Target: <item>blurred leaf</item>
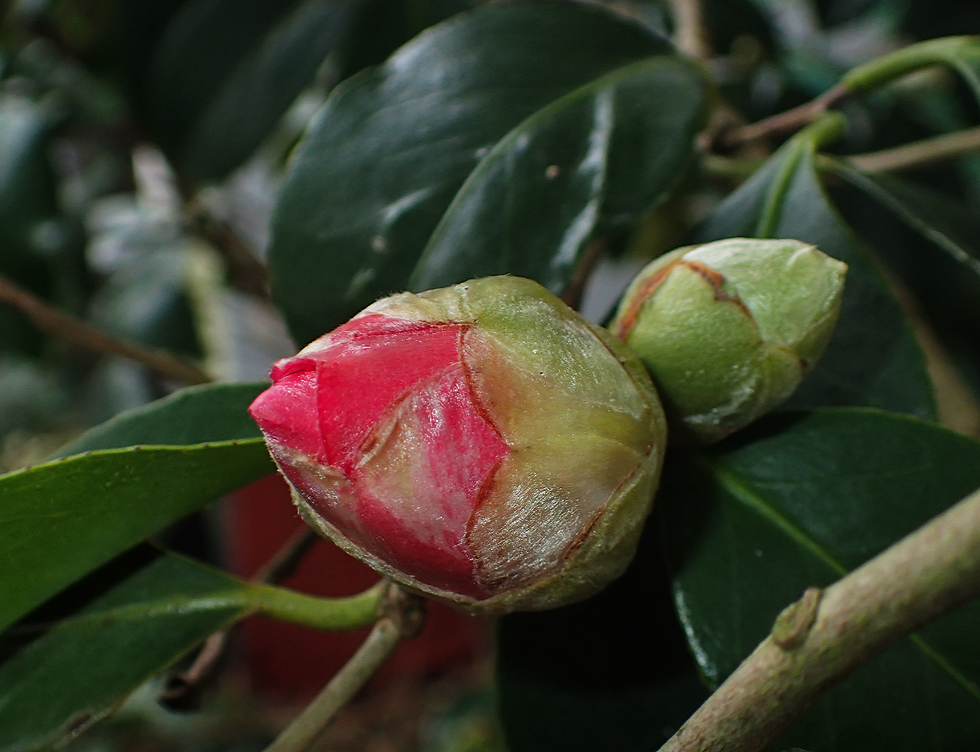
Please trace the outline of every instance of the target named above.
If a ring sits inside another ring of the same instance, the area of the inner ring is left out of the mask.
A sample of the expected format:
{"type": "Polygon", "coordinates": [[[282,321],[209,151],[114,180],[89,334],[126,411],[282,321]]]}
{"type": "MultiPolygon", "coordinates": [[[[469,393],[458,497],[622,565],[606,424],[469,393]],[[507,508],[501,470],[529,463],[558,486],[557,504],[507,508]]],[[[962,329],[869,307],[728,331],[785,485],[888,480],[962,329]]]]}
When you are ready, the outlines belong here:
{"type": "Polygon", "coordinates": [[[24,97],[0,92],[0,240],[5,250],[0,257],[0,270],[26,282],[19,274],[34,271],[38,261],[48,249],[39,240],[38,225],[57,216],[55,176],[48,156],[49,139],[56,122],[55,117],[45,108],[24,97]]]}
{"type": "Polygon", "coordinates": [[[842,195],[841,208],[874,233],[869,238],[875,251],[913,293],[939,337],[976,390],[980,391],[980,255],[973,243],[980,234],[980,224],[967,208],[958,206],[952,199],[893,176],[864,174],[838,160],[825,159],[821,167],[842,178],[855,189],[842,195]]]}
{"type": "MultiPolygon", "coordinates": [[[[47,296],[50,284],[49,276],[44,263],[44,254],[59,251],[57,244],[47,243],[49,239],[57,240],[57,211],[55,178],[48,156],[49,141],[55,121],[49,112],[26,97],[0,92],[0,273],[36,293],[47,296]],[[46,229],[56,230],[47,234],[46,229]]],[[[5,304],[0,304],[0,348],[29,353],[36,350],[41,339],[35,329],[18,313],[5,304]]]]}
{"type": "MultiPolygon", "coordinates": [[[[658,499],[669,562],[674,573],[674,597],[693,651],[708,682],[717,686],[768,633],[778,613],[812,585],[827,586],[980,486],[980,443],[918,419],[866,409],[824,409],[813,412],[774,415],[698,457],[672,457],[658,499]]],[[[842,752],[888,749],[966,750],[980,737],[980,645],[975,638],[980,602],[973,602],[878,657],[825,696],[775,748],[833,749],[842,752]]]]}
{"type": "Polygon", "coordinates": [[[167,397],[118,415],[107,422],[93,428],[71,443],[59,450],[55,457],[60,458],[91,451],[142,445],[188,445],[260,438],[262,433],[247,411],[249,405],[269,384],[212,384],[185,388],[167,397]]]}
{"type": "Polygon", "coordinates": [[[92,299],[90,306],[90,318],[96,326],[115,335],[150,346],[199,357],[201,353],[193,318],[185,291],[188,274],[187,254],[174,244],[160,244],[155,247],[141,248],[137,245],[142,240],[135,232],[131,241],[136,248],[123,264],[111,274],[92,299]]]}
{"type": "Polygon", "coordinates": [[[539,2],[489,5],[432,28],[399,50],[383,67],[359,74],[337,88],[311,127],[282,192],[274,224],[270,260],[277,295],[296,340],[304,343],[341,323],[380,295],[404,289],[437,225],[443,222],[413,284],[456,282],[486,270],[546,272],[546,283],[560,287],[598,221],[626,222],[677,177],[701,114],[703,94],[699,75],[689,62],[671,56],[670,43],[637,25],[588,4],[539,2]],[[452,244],[485,201],[507,212],[488,225],[485,213],[464,242],[476,242],[482,232],[495,232],[500,242],[522,245],[495,249],[491,239],[469,260],[444,271],[442,265],[452,244]],[[507,200],[529,201],[533,188],[545,188],[548,198],[535,197],[535,206],[507,206],[507,200]],[[658,85],[640,97],[633,87],[644,81],[658,85]],[[617,95],[630,89],[635,97],[628,103],[617,95]],[[652,166],[642,162],[654,152],[659,156],[652,166]],[[663,134],[669,122],[681,132],[663,134]],[[614,181],[652,181],[625,185],[614,181]]]}
{"type": "Polygon", "coordinates": [[[616,752],[659,748],[709,695],[700,679],[673,608],[658,531],[649,524],[628,572],[599,595],[579,604],[542,613],[514,614],[502,619],[499,627],[497,681],[501,717],[509,751],[616,752]]]}
{"type": "Polygon", "coordinates": [[[245,600],[240,595],[247,585],[229,576],[191,561],[147,547],[129,553],[126,572],[137,570],[124,579],[106,583],[95,599],[45,632],[45,624],[20,624],[1,636],[0,651],[12,647],[16,652],[0,664],[0,752],[43,751],[72,740],[88,726],[113,711],[125,696],[211,634],[247,611],[245,600]],[[17,651],[17,639],[35,638],[17,651]]]}
{"type": "Polygon", "coordinates": [[[193,0],[184,4],[171,21],[155,53],[149,80],[149,111],[152,123],[175,162],[199,181],[218,180],[242,163],[268,134],[302,89],[312,81],[314,74],[344,33],[351,18],[353,3],[342,0],[288,0],[279,3],[266,0],[193,0]]]}
{"type": "Polygon", "coordinates": [[[274,471],[263,440],[251,439],[240,442],[106,450],[60,460],[0,476],[0,495],[3,499],[0,522],[0,616],[0,630],[50,596],[90,570],[163,527],[223,495],[274,471]]]}
{"type": "Polygon", "coordinates": [[[923,357],[899,304],[876,265],[839,216],[822,187],[814,164],[819,132],[809,128],[792,139],[710,215],[696,233],[697,243],[735,236],[752,237],[794,238],[817,245],[824,252],[849,264],[839,322],[826,353],[787,403],[788,408],[853,405],[878,407],[928,418],[934,417],[933,393],[923,357]]]}

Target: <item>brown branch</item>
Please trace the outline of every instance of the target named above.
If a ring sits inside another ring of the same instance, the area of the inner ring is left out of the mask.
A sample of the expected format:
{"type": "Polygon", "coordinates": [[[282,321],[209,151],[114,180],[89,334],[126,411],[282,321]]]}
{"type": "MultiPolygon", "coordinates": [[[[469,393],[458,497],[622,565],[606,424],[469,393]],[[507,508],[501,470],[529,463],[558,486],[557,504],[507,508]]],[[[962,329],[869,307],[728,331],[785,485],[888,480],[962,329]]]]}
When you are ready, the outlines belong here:
{"type": "Polygon", "coordinates": [[[109,335],[87,322],[53,308],[42,300],[0,274],[0,300],[14,307],[27,317],[38,329],[58,338],[92,351],[124,357],[146,366],[161,376],[193,384],[205,383],[211,380],[209,376],[197,367],[164,350],[145,347],[109,335]]]}
{"type": "Polygon", "coordinates": [[[602,238],[591,241],[582,254],[567,286],[560,298],[571,308],[578,310],[585,287],[591,273],[608,248],[608,239],[602,238]]]}
{"type": "Polygon", "coordinates": [[[852,91],[842,84],[838,84],[810,102],[755,123],[738,127],[724,133],[720,140],[721,146],[729,149],[745,143],[761,139],[769,136],[792,132],[809,124],[833,106],[850,95],[852,91]]]}
{"type": "Polygon", "coordinates": [[[393,583],[389,583],[388,591],[382,602],[379,618],[368,637],[355,654],[310,704],[280,735],[264,752],[305,752],[326,729],[337,714],[360,690],[392,653],[402,640],[417,635],[424,623],[424,600],[418,596],[407,593],[393,583]]]}
{"type": "Polygon", "coordinates": [[[764,748],[815,702],[822,693],[901,638],[961,604],[980,596],[980,491],[976,492],[822,592],[812,589],[780,615],[772,632],[663,747],[660,752],[753,752],[764,748]]]}
{"type": "Polygon", "coordinates": [[[931,164],[960,156],[980,149],[980,127],[973,128],[922,140],[890,149],[844,158],[850,165],[861,171],[871,173],[897,171],[931,164]]]}

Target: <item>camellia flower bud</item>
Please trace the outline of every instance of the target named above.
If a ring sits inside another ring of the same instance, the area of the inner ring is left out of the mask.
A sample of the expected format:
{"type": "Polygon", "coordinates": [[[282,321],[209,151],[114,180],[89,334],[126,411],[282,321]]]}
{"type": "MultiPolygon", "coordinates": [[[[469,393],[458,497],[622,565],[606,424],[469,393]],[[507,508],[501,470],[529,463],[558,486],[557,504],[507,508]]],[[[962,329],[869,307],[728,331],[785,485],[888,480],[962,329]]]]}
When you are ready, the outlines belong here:
{"type": "Polygon", "coordinates": [[[307,523],[394,581],[481,614],[549,608],[588,597],[621,573],[631,558],[654,495],[666,438],[665,418],[648,376],[636,357],[603,330],[591,325],[537,283],[516,277],[492,277],[416,295],[405,292],[382,300],[272,369],[273,386],[256,399],[251,409],[307,523]]]}
{"type": "Polygon", "coordinates": [[[626,292],[610,329],[636,352],[647,367],[668,410],[702,443],[714,442],[749,423],[788,398],[825,349],[839,314],[846,265],[799,241],[734,238],[675,250],[651,262],[636,278],[626,292]]]}

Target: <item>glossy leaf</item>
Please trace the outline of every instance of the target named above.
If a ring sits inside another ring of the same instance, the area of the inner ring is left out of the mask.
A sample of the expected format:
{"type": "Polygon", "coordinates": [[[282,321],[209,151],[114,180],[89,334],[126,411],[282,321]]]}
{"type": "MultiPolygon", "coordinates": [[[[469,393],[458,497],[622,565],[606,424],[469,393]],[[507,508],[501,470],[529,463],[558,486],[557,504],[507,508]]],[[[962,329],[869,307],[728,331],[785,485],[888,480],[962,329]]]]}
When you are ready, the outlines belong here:
{"type": "Polygon", "coordinates": [[[933,395],[923,356],[898,302],[872,258],[841,219],[821,185],[815,164],[820,132],[811,128],[792,139],[709,216],[695,234],[698,243],[734,236],[792,238],[815,244],[824,252],[849,264],[839,322],[824,356],[787,403],[788,408],[805,408],[817,406],[869,406],[931,418],[935,412],[933,395]]]}
{"type": "Polygon", "coordinates": [[[125,696],[211,634],[245,613],[248,607],[239,595],[245,584],[217,571],[174,555],[164,555],[148,546],[128,555],[137,571],[122,581],[106,583],[99,595],[71,617],[38,635],[43,626],[19,625],[2,636],[0,654],[19,638],[34,639],[0,663],[0,752],[46,750],[70,740],[116,708],[125,696]]]}
{"type": "Polygon", "coordinates": [[[499,627],[497,683],[501,718],[510,752],[539,752],[552,749],[564,752],[621,752],[658,749],[709,694],[700,680],[672,605],[656,526],[648,525],[636,556],[627,572],[602,593],[585,602],[543,613],[514,614],[503,618],[499,627]]]}
{"type": "Polygon", "coordinates": [[[57,452],[56,457],[64,457],[85,452],[141,445],[187,445],[260,438],[261,432],[246,410],[258,394],[268,387],[267,383],[254,384],[212,384],[185,388],[167,397],[121,414],[89,431],[57,452]]]}
{"type": "Polygon", "coordinates": [[[698,70],[675,57],[660,56],[620,69],[568,95],[521,123],[496,144],[471,174],[438,224],[408,284],[411,289],[422,290],[449,285],[471,277],[510,273],[535,279],[555,291],[561,291],[574,273],[576,263],[598,227],[625,229],[675,183],[689,156],[693,136],[701,120],[702,81],[698,70]]]}
{"type": "Polygon", "coordinates": [[[980,257],[974,239],[980,235],[980,224],[967,208],[958,206],[954,200],[897,177],[862,173],[841,161],[824,159],[821,166],[846,181],[854,189],[843,194],[840,206],[855,217],[854,222],[873,230],[872,245],[877,254],[914,294],[925,315],[950,354],[975,388],[980,391],[980,257]]]}
{"type": "MultiPolygon", "coordinates": [[[[698,457],[672,457],[658,499],[677,607],[700,668],[711,685],[718,685],[767,634],[781,609],[798,598],[807,586],[827,586],[980,486],[980,443],[915,418],[863,409],[825,409],[812,412],[775,415],[698,457]]],[[[792,729],[777,750],[795,746],[842,751],[880,749],[964,750],[980,736],[980,645],[975,638],[975,626],[980,618],[980,602],[973,602],[877,658],[834,689],[792,729]]]]}
{"type": "Polygon", "coordinates": [[[150,74],[149,109],[154,127],[179,164],[198,180],[218,180],[243,162],[263,140],[302,89],[309,84],[320,65],[345,32],[352,10],[352,2],[313,0],[270,2],[264,0],[193,0],[183,6],[170,23],[156,51],[150,74]]]}
{"type": "Polygon", "coordinates": [[[555,289],[561,288],[597,224],[626,223],[658,198],[679,174],[701,115],[703,94],[700,76],[691,64],[672,55],[669,43],[645,29],[593,6],[573,3],[538,2],[489,5],[434,27],[399,50],[383,67],[362,73],[338,87],[312,125],[281,194],[274,223],[270,260],[277,297],[296,339],[303,343],[333,328],[383,294],[412,287],[446,284],[493,270],[532,274],[555,289]]]}
{"type": "Polygon", "coordinates": [[[263,440],[251,440],[185,446],[112,449],[60,460],[0,476],[0,593],[0,630],[79,577],[163,527],[227,493],[274,471],[263,440]]]}

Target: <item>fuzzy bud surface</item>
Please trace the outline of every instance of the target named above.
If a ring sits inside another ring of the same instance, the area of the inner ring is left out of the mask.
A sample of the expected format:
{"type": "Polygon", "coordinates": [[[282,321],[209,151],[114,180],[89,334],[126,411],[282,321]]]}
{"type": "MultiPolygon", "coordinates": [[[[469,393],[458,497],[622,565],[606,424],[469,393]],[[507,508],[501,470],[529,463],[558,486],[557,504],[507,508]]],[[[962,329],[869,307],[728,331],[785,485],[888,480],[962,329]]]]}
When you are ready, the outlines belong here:
{"type": "Polygon", "coordinates": [[[273,367],[273,384],[250,407],[307,523],[394,581],[480,614],[554,607],[592,595],[621,573],[632,556],[657,483],[666,437],[664,414],[644,368],[623,345],[579,316],[537,283],[514,277],[492,277],[420,294],[402,293],[376,302],[348,322],[273,367]]]}
{"type": "Polygon", "coordinates": [[[643,269],[626,291],[610,329],[635,351],[648,369],[668,410],[698,443],[711,443],[750,423],[789,397],[823,352],[833,331],[840,309],[846,265],[801,241],[735,238],[678,249],[656,259],[643,269]]]}

